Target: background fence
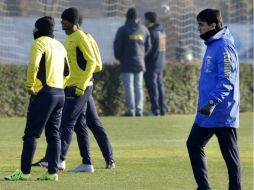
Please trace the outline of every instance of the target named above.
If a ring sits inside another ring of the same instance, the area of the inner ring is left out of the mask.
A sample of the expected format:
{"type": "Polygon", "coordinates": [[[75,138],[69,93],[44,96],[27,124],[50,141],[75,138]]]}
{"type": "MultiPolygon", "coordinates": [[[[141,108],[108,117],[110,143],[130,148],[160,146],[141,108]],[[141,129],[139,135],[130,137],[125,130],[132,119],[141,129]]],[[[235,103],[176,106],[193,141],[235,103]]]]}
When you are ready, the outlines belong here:
{"type": "MultiPolygon", "coordinates": [[[[193,113],[196,111],[197,91],[197,83],[199,75],[199,64],[204,48],[202,40],[200,40],[196,22],[196,14],[205,8],[217,8],[221,10],[224,18],[224,23],[228,25],[235,39],[237,49],[239,53],[240,61],[249,63],[253,63],[253,4],[252,0],[138,0],[32,0],[0,0],[0,108],[0,116],[24,116],[26,112],[28,96],[24,88],[25,72],[29,57],[30,45],[33,40],[32,29],[37,18],[44,15],[49,15],[55,18],[56,26],[55,37],[62,42],[64,42],[65,35],[61,28],[60,19],[63,10],[69,7],[77,7],[84,16],[83,30],[92,34],[98,43],[102,54],[103,63],[116,63],[113,54],[113,41],[117,30],[125,21],[125,14],[128,8],[132,7],[136,7],[141,23],[143,20],[143,16],[146,11],[156,11],[166,30],[167,36],[167,63],[165,71],[165,80],[167,99],[169,103],[170,113],[193,113]]],[[[123,87],[120,80],[118,66],[114,64],[104,66],[104,70],[96,76],[97,78],[94,93],[97,107],[100,114],[105,115],[117,115],[124,111],[124,106],[123,87]]],[[[253,64],[241,64],[241,111],[253,111],[253,64]]],[[[145,110],[149,110],[149,104],[145,104],[145,110]]],[[[146,101],[148,97],[145,90],[146,101]]]]}
{"type": "Polygon", "coordinates": [[[167,34],[167,60],[180,62],[193,61],[200,61],[204,47],[197,31],[196,16],[199,11],[205,8],[217,8],[221,10],[225,24],[229,26],[234,36],[241,61],[253,62],[253,0],[226,0],[222,1],[218,0],[32,0],[0,0],[0,63],[15,63],[26,64],[29,59],[29,50],[32,40],[32,31],[35,20],[40,16],[49,15],[56,18],[56,38],[63,42],[65,37],[60,25],[60,16],[63,10],[69,7],[77,7],[84,16],[84,30],[92,34],[98,42],[102,53],[103,61],[108,63],[115,62],[112,49],[113,41],[117,28],[124,23],[126,10],[131,7],[136,7],[141,21],[145,12],[151,10],[157,12],[161,21],[165,27],[167,34]]]}

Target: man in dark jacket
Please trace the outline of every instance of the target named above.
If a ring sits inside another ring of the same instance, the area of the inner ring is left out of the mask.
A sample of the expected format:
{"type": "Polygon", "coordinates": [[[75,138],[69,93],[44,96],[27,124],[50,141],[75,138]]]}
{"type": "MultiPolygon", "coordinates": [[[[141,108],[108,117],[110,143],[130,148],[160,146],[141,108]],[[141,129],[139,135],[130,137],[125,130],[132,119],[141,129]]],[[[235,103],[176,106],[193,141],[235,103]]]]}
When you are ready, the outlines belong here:
{"type": "Polygon", "coordinates": [[[166,39],[166,35],[163,26],[157,22],[157,16],[155,12],[145,12],[145,21],[150,33],[152,46],[151,50],[145,58],[146,71],[144,74],[145,83],[147,88],[151,103],[151,110],[150,114],[155,116],[164,115],[168,110],[166,100],[164,87],[163,80],[163,72],[165,61],[166,39]]]}
{"type": "Polygon", "coordinates": [[[120,67],[121,77],[123,81],[125,90],[126,103],[127,109],[125,115],[128,116],[143,116],[143,91],[142,87],[143,79],[143,73],[145,70],[145,55],[149,52],[151,45],[149,32],[146,27],[142,25],[136,20],[137,18],[136,10],[134,8],[130,8],[127,12],[126,17],[127,19],[125,25],[121,26],[118,30],[114,42],[114,50],[115,58],[120,61],[120,67]]]}

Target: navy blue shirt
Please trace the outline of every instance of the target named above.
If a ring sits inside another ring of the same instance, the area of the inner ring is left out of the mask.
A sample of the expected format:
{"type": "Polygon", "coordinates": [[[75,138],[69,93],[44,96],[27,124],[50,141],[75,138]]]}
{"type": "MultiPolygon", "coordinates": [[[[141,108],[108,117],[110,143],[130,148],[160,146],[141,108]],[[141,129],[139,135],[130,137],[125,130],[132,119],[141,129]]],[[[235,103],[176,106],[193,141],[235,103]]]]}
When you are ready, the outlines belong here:
{"type": "Polygon", "coordinates": [[[162,25],[158,23],[155,23],[155,24],[148,28],[150,33],[152,47],[148,54],[145,58],[145,63],[147,72],[148,71],[153,71],[160,72],[163,70],[165,62],[166,41],[166,35],[164,29],[162,25]]]}
{"type": "Polygon", "coordinates": [[[120,72],[131,72],[136,73],[140,72],[145,71],[145,56],[149,51],[151,47],[150,35],[149,32],[146,27],[139,23],[134,20],[127,20],[125,24],[118,29],[114,42],[114,54],[116,59],[120,61],[120,72]]]}

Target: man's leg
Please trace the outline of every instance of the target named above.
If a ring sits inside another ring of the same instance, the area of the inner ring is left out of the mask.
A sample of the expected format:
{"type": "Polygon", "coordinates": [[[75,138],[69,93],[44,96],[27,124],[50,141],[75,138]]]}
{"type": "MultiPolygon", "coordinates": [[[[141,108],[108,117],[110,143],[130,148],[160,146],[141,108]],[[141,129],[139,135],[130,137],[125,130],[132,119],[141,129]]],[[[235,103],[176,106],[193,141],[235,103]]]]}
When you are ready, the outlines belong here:
{"type": "Polygon", "coordinates": [[[25,174],[29,174],[31,170],[31,165],[34,154],[37,144],[37,139],[41,137],[40,136],[49,118],[51,113],[54,108],[54,106],[51,101],[48,100],[48,96],[43,94],[39,94],[36,96],[31,96],[27,114],[27,121],[23,139],[23,148],[21,158],[21,171],[25,174]]]}
{"type": "Polygon", "coordinates": [[[87,103],[84,108],[86,111],[82,112],[82,113],[78,119],[78,120],[75,126],[75,132],[77,136],[77,140],[80,152],[80,154],[82,158],[82,163],[85,164],[91,165],[92,163],[90,153],[90,141],[88,132],[87,127],[86,115],[87,110],[87,103]]]}
{"type": "Polygon", "coordinates": [[[215,133],[218,139],[219,144],[220,146],[221,152],[226,163],[228,171],[229,183],[229,190],[241,190],[241,165],[239,156],[239,152],[237,144],[237,135],[236,130],[235,128],[227,127],[222,127],[224,128],[220,128],[216,129],[215,133]]]}
{"type": "Polygon", "coordinates": [[[86,117],[87,125],[92,132],[99,146],[104,158],[106,163],[111,162],[109,161],[114,161],[112,147],[108,138],[106,131],[101,122],[97,113],[93,97],[91,95],[87,104],[87,113],[86,117]]]}
{"type": "Polygon", "coordinates": [[[140,73],[134,73],[134,81],[135,97],[135,110],[136,110],[135,112],[137,116],[139,116],[143,115],[143,98],[144,100],[143,95],[143,72],[138,72],[140,73]]]}
{"type": "Polygon", "coordinates": [[[160,115],[165,115],[168,111],[167,101],[166,98],[164,85],[163,76],[163,71],[157,73],[157,86],[158,90],[159,98],[160,115]]]}
{"type": "Polygon", "coordinates": [[[60,135],[59,131],[61,122],[62,111],[64,104],[64,95],[62,96],[55,96],[54,98],[58,103],[53,111],[45,128],[45,133],[48,146],[47,148],[48,152],[48,173],[51,174],[57,173],[58,169],[59,158],[60,156],[61,146],[60,135]]]}
{"type": "Polygon", "coordinates": [[[198,126],[193,125],[187,141],[187,146],[190,159],[195,179],[198,186],[197,190],[211,190],[210,186],[209,188],[208,177],[207,164],[204,149],[205,146],[214,133],[213,134],[213,129],[202,128],[198,126]]]}
{"type": "Polygon", "coordinates": [[[66,157],[67,152],[70,145],[73,133],[74,128],[76,123],[86,104],[90,95],[91,95],[93,87],[89,86],[86,90],[83,96],[77,97],[75,94],[75,88],[72,88],[66,89],[66,94],[65,103],[62,116],[61,125],[61,150],[60,161],[64,161],[66,157]]]}
{"type": "Polygon", "coordinates": [[[146,86],[149,96],[151,104],[151,110],[154,115],[160,115],[159,104],[159,94],[157,84],[156,74],[155,72],[147,71],[144,73],[144,77],[146,86]]]}
{"type": "Polygon", "coordinates": [[[135,108],[134,91],[134,87],[133,83],[134,81],[134,77],[133,73],[121,73],[121,77],[123,81],[125,92],[126,103],[127,111],[126,113],[130,115],[130,116],[134,116],[135,112],[135,108]]]}

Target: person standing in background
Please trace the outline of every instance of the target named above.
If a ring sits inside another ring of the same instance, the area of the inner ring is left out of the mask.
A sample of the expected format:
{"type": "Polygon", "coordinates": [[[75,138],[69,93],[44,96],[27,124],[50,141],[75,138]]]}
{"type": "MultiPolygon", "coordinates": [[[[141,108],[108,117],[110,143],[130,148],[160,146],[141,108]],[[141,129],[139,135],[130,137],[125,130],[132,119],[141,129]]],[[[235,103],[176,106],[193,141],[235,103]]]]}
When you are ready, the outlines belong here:
{"type": "Polygon", "coordinates": [[[135,8],[130,8],[127,12],[126,17],[126,21],[125,25],[121,26],[118,30],[115,37],[114,44],[114,54],[116,59],[120,61],[120,67],[121,77],[123,81],[125,92],[126,105],[126,109],[125,116],[143,116],[143,74],[145,70],[145,64],[144,62],[145,56],[149,51],[151,47],[150,36],[149,32],[145,26],[141,25],[137,19],[137,14],[135,8]]]}
{"type": "Polygon", "coordinates": [[[157,22],[157,16],[155,12],[146,12],[144,16],[145,16],[145,23],[150,33],[152,47],[148,54],[146,55],[145,60],[146,72],[145,70],[144,76],[145,82],[150,99],[151,105],[151,111],[148,115],[161,116],[165,115],[168,111],[164,87],[163,77],[163,73],[165,62],[166,40],[166,35],[163,26],[157,22]]]}

